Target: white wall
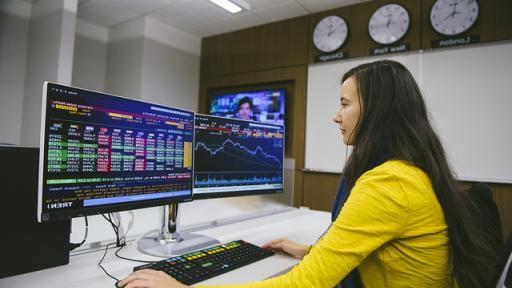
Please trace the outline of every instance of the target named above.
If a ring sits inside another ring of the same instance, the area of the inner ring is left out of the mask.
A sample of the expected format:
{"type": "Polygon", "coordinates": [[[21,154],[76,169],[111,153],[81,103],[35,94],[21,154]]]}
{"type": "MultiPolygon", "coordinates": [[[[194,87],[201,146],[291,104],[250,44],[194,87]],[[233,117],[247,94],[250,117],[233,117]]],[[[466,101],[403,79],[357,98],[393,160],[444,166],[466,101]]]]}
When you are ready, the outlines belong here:
{"type": "Polygon", "coordinates": [[[143,50],[141,93],[141,100],[197,111],[198,104],[200,61],[200,39],[191,35],[181,32],[148,17],[145,17],[145,34],[143,50]]]}
{"type": "Polygon", "coordinates": [[[138,18],[121,24],[109,29],[109,39],[107,55],[107,61],[105,91],[109,93],[135,99],[141,99],[141,93],[142,66],[143,56],[144,32],[144,18],[138,18]]]}
{"type": "Polygon", "coordinates": [[[0,100],[0,143],[20,144],[22,116],[26,66],[26,59],[28,40],[29,25],[31,10],[31,5],[26,2],[15,0],[4,0],[0,2],[0,100]]]}
{"type": "Polygon", "coordinates": [[[76,26],[76,32],[73,62],[72,85],[78,87],[98,91],[105,91],[106,70],[108,38],[108,29],[79,19],[78,18],[76,26]]]}
{"type": "Polygon", "coordinates": [[[71,84],[76,17],[77,0],[55,0],[53,1],[37,1],[32,4],[32,16],[30,22],[27,58],[27,64],[25,84],[25,96],[23,104],[23,117],[21,133],[21,145],[39,147],[41,115],[41,93],[44,81],[52,81],[67,85],[71,84]]]}
{"type": "Polygon", "coordinates": [[[365,57],[321,64],[310,65],[308,71],[308,97],[305,166],[309,169],[340,172],[346,159],[346,146],[342,144],[338,128],[331,120],[339,101],[340,88],[339,83],[342,75],[351,68],[363,63],[384,59],[399,61],[409,69],[421,88],[432,121],[442,141],[448,157],[459,180],[502,183],[512,183],[512,137],[510,125],[512,121],[510,110],[512,106],[512,94],[509,83],[512,75],[512,43],[507,41],[444,49],[438,49],[373,57],[365,57]]]}

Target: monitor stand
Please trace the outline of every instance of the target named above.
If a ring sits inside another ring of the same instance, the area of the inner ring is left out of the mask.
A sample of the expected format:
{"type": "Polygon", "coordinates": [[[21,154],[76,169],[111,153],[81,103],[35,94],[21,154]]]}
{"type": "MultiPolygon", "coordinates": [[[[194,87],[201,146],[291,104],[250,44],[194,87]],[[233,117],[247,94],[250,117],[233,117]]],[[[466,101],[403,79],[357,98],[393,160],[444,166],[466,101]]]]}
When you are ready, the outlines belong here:
{"type": "Polygon", "coordinates": [[[203,235],[188,233],[179,233],[177,228],[178,212],[178,203],[163,206],[164,211],[163,216],[162,227],[158,234],[153,236],[147,235],[143,236],[138,242],[138,247],[139,251],[150,255],[162,257],[169,257],[179,255],[210,246],[215,245],[220,243],[216,238],[203,235]]]}

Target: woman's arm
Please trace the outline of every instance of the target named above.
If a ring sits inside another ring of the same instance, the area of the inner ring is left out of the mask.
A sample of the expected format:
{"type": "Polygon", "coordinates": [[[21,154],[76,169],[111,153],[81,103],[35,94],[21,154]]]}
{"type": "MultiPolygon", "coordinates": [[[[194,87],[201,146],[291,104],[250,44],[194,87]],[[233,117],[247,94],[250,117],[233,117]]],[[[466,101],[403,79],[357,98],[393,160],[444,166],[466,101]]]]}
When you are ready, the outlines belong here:
{"type": "MultiPolygon", "coordinates": [[[[206,286],[220,288],[277,288],[300,287],[331,288],[336,285],[351,271],[356,267],[371,253],[385,243],[395,238],[402,233],[405,226],[408,201],[394,175],[383,172],[375,172],[369,171],[360,178],[353,189],[339,216],[328,231],[304,258],[287,274],[255,283],[215,286],[206,286]]],[[[134,287],[183,288],[174,282],[170,282],[169,286],[132,286],[134,287]]],[[[150,277],[152,282],[155,275],[146,274],[145,277],[150,277]]],[[[157,282],[153,283],[168,283],[166,282],[157,282]]]]}
{"type": "Polygon", "coordinates": [[[300,287],[331,288],[338,284],[345,276],[362,262],[366,257],[385,243],[399,236],[405,227],[408,202],[407,198],[393,174],[382,171],[377,172],[369,171],[360,178],[353,189],[339,216],[328,231],[303,259],[300,263],[295,266],[289,273],[270,279],[254,283],[207,287],[226,288],[277,288],[300,287]]]}

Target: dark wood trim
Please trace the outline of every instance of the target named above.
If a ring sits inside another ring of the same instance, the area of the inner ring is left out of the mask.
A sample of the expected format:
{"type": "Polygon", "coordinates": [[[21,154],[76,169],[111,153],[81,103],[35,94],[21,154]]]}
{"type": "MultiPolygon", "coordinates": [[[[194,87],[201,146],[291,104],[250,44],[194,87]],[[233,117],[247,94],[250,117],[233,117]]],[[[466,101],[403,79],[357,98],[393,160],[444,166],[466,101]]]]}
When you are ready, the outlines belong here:
{"type": "Polygon", "coordinates": [[[322,18],[331,15],[335,15],[340,16],[345,19],[349,27],[349,34],[346,43],[338,50],[348,54],[348,58],[368,56],[370,48],[381,47],[385,47],[374,42],[371,38],[368,31],[368,23],[371,16],[381,5],[393,3],[400,4],[408,10],[410,17],[410,27],[407,33],[402,40],[389,46],[396,46],[400,44],[408,43],[411,51],[420,49],[421,13],[421,6],[414,1],[406,0],[381,0],[377,1],[372,1],[317,13],[311,15],[309,34],[310,49],[308,55],[308,63],[314,63],[317,56],[322,55],[313,45],[312,35],[315,27],[322,18]]]}
{"type": "Polygon", "coordinates": [[[250,72],[302,65],[307,63],[308,40],[307,35],[307,30],[309,26],[309,15],[290,19],[219,35],[204,38],[202,42],[201,61],[201,77],[213,77],[238,73],[250,72]]]}

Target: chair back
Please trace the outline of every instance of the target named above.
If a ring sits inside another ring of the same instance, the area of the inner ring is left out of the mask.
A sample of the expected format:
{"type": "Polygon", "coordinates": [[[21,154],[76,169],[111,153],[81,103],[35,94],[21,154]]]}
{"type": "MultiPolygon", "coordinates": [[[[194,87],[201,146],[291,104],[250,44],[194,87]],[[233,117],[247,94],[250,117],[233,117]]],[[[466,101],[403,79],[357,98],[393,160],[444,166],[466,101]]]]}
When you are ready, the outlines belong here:
{"type": "Polygon", "coordinates": [[[496,288],[512,288],[512,264],[511,266],[512,258],[512,232],[510,234],[504,248],[501,256],[498,262],[497,270],[497,274],[499,277],[497,281],[496,288]]]}
{"type": "Polygon", "coordinates": [[[498,238],[494,240],[500,244],[500,249],[503,244],[503,235],[500,217],[496,204],[493,199],[491,189],[489,185],[482,183],[476,183],[468,190],[469,197],[477,214],[478,212],[481,217],[482,225],[485,225],[489,232],[491,237],[498,238]]]}

